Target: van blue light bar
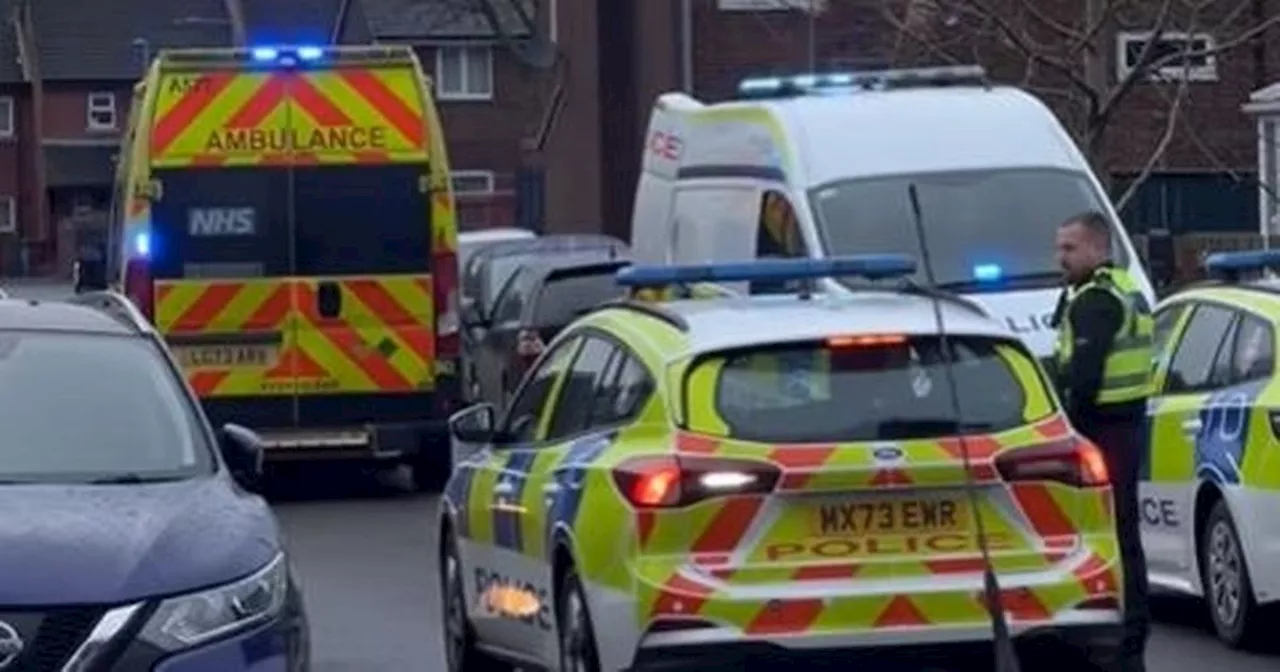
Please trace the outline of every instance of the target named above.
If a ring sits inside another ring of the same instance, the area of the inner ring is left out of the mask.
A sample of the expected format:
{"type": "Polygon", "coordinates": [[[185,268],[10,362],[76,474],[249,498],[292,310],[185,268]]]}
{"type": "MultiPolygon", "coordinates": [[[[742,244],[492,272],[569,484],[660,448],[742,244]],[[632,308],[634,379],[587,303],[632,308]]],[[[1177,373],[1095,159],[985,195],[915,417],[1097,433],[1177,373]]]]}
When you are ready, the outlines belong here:
{"type": "Polygon", "coordinates": [[[270,63],[285,65],[294,65],[301,61],[312,61],[319,60],[323,55],[323,48],[315,46],[262,46],[252,48],[249,53],[254,61],[265,64],[270,63]]]}
{"type": "Polygon", "coordinates": [[[1246,272],[1254,272],[1280,268],[1280,250],[1253,250],[1238,252],[1226,252],[1211,254],[1205,259],[1204,266],[1207,272],[1212,276],[1223,278],[1232,278],[1246,272]]]}
{"type": "Polygon", "coordinates": [[[985,85],[989,82],[985,69],[978,65],[962,65],[925,68],[915,68],[860,72],[812,73],[778,77],[755,77],[742,80],[738,88],[739,96],[745,98],[769,98],[828,93],[840,93],[859,90],[881,90],[968,85],[985,85]]]}
{"type": "Polygon", "coordinates": [[[876,254],[820,259],[774,259],[737,263],[673,266],[631,266],[617,272],[617,284],[626,287],[644,287],[705,282],[786,281],[835,277],[860,277],[872,280],[901,277],[913,274],[917,269],[916,261],[908,255],[890,254],[876,254]]]}

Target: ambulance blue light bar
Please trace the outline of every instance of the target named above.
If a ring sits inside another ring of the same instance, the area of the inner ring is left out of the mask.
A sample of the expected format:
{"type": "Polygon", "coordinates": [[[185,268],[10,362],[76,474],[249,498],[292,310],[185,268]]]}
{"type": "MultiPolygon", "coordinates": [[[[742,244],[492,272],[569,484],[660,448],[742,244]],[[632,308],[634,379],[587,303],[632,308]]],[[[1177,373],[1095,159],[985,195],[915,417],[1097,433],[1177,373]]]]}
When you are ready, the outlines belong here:
{"type": "Polygon", "coordinates": [[[323,48],[316,46],[261,46],[250,49],[250,55],[253,60],[260,63],[273,63],[283,65],[294,65],[301,61],[312,61],[319,60],[323,55],[323,48]]]}
{"type": "Polygon", "coordinates": [[[617,272],[617,284],[626,287],[653,287],[673,284],[764,281],[783,282],[797,280],[836,277],[858,277],[874,280],[908,276],[917,271],[917,263],[911,256],[896,254],[874,254],[821,259],[773,259],[738,263],[672,266],[630,266],[617,272]]]}
{"type": "Polygon", "coordinates": [[[961,65],[924,68],[915,68],[860,72],[814,73],[777,77],[755,77],[742,80],[737,88],[741,98],[771,98],[830,93],[842,93],[861,90],[883,90],[968,85],[987,85],[989,81],[985,69],[978,65],[961,65]]]}
{"type": "Polygon", "coordinates": [[[1275,250],[1258,250],[1235,252],[1226,252],[1211,254],[1205,259],[1204,266],[1207,272],[1212,276],[1227,279],[1233,278],[1243,273],[1280,269],[1280,249],[1275,250]]]}

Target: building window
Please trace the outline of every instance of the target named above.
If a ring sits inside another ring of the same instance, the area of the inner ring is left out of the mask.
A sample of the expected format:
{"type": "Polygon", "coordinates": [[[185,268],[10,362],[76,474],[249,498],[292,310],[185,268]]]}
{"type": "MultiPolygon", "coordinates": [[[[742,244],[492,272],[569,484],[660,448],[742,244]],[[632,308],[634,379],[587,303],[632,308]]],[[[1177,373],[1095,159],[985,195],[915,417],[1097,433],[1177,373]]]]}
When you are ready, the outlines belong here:
{"type": "Polygon", "coordinates": [[[110,92],[92,92],[87,99],[87,129],[95,131],[113,131],[117,129],[117,114],[115,93],[110,92]]]}
{"type": "Polygon", "coordinates": [[[493,96],[493,55],[491,47],[440,47],[436,53],[436,74],[435,81],[437,96],[443,100],[490,100],[493,96]]]}
{"type": "Polygon", "coordinates": [[[14,98],[9,96],[0,97],[0,138],[5,138],[12,137],[15,132],[15,107],[14,98]]]}
{"type": "Polygon", "coordinates": [[[16,212],[16,206],[15,199],[11,196],[4,196],[0,198],[0,234],[11,234],[16,233],[17,229],[16,212]]]}
{"type": "Polygon", "coordinates": [[[460,171],[453,171],[450,178],[453,191],[456,195],[469,195],[492,194],[495,189],[495,175],[492,171],[474,170],[462,170],[460,171]]]}
{"type": "MultiPolygon", "coordinates": [[[[1187,79],[1191,81],[1209,82],[1218,80],[1216,55],[1202,53],[1215,48],[1215,41],[1211,35],[1200,33],[1191,34],[1174,32],[1165,32],[1160,34],[1157,45],[1150,52],[1148,61],[1162,61],[1161,67],[1151,73],[1151,78],[1174,80],[1187,79]],[[1187,58],[1176,57],[1170,58],[1171,54],[1190,53],[1187,58]]],[[[1124,79],[1138,65],[1139,59],[1152,37],[1153,32],[1121,32],[1117,38],[1117,79],[1124,79]]]]}

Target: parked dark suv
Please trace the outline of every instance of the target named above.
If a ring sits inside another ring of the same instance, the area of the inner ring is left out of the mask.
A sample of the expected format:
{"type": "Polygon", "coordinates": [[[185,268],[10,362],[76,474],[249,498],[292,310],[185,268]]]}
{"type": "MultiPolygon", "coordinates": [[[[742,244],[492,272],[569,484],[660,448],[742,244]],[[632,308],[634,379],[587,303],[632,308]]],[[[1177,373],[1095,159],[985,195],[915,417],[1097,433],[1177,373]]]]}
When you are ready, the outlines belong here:
{"type": "Polygon", "coordinates": [[[483,337],[471,355],[479,392],[477,400],[489,401],[503,408],[528,368],[542,352],[544,347],[557,333],[587,310],[603,302],[624,297],[627,292],[616,283],[616,272],[631,263],[626,260],[605,260],[559,259],[553,258],[529,263],[517,270],[497,296],[491,317],[482,324],[483,337]]]}
{"type": "Polygon", "coordinates": [[[309,666],[308,625],[277,522],[265,500],[250,491],[261,478],[263,447],[254,432],[232,424],[213,430],[161,340],[127,299],[110,293],[87,293],[63,303],[0,298],[0,521],[0,669],[22,672],[185,672],[269,670],[304,672],[309,666]]]}

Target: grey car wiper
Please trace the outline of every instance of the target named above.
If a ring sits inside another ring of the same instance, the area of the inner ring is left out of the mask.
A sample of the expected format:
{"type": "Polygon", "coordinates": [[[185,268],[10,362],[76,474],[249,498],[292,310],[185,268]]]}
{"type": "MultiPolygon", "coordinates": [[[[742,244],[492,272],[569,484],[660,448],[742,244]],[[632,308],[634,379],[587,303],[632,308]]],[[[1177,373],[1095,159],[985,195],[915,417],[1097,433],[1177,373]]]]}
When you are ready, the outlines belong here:
{"type": "Polygon", "coordinates": [[[126,473],[118,475],[98,478],[85,481],[85,483],[92,485],[133,485],[166,482],[170,482],[184,480],[183,477],[171,476],[146,476],[136,473],[126,473]]]}

